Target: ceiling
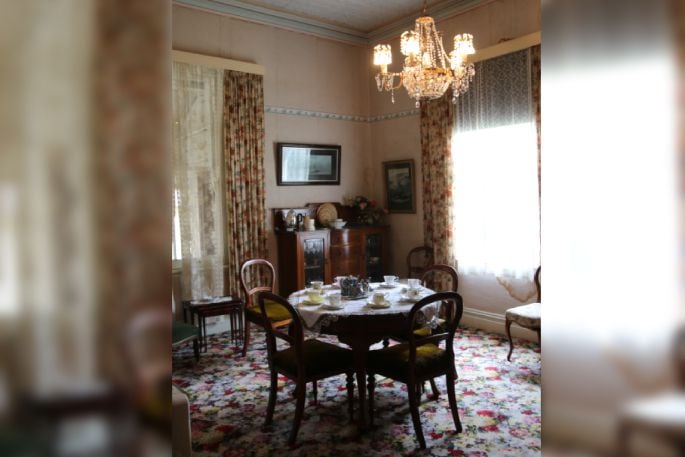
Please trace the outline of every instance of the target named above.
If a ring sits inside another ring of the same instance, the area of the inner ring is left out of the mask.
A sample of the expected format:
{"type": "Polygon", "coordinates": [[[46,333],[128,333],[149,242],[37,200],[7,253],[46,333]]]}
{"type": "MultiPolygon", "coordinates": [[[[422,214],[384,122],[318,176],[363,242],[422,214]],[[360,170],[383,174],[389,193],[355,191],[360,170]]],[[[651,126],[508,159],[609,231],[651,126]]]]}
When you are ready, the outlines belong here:
{"type": "MultiPolygon", "coordinates": [[[[241,0],[245,3],[264,7],[278,11],[294,14],[306,18],[313,19],[323,22],[348,28],[363,33],[369,33],[388,24],[408,16],[417,17],[422,10],[423,0],[308,0],[241,0]]],[[[427,0],[430,7],[442,0],[427,0]]]]}
{"type": "MultiPolygon", "coordinates": [[[[197,8],[253,21],[300,31],[343,41],[366,45],[398,34],[410,27],[423,10],[423,0],[175,0],[175,4],[197,8]]],[[[488,0],[427,0],[427,13],[438,20],[472,8],[488,0]]]]}

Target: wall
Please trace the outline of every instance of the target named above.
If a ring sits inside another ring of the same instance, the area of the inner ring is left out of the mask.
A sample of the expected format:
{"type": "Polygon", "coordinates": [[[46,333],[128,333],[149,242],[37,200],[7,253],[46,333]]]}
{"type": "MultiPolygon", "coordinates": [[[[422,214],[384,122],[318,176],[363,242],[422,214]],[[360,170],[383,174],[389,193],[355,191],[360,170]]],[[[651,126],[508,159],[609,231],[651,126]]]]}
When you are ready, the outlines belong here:
{"type": "MultiPolygon", "coordinates": [[[[401,275],[406,274],[406,255],[410,249],[423,244],[423,219],[419,112],[403,87],[395,91],[395,103],[392,105],[390,93],[378,93],[374,79],[377,68],[369,64],[367,80],[370,92],[370,116],[379,116],[400,112],[409,114],[403,117],[371,123],[371,134],[373,149],[373,161],[371,165],[371,194],[382,202],[385,198],[382,162],[392,160],[413,159],[415,163],[416,194],[417,214],[390,214],[387,219],[393,228],[394,269],[401,275]]],[[[448,53],[452,48],[451,37],[459,33],[469,33],[473,35],[476,50],[495,45],[503,38],[515,38],[539,31],[541,27],[541,13],[539,0],[512,0],[492,2],[453,17],[436,22],[438,30],[443,31],[444,44],[448,53]]],[[[503,313],[507,308],[519,305],[497,282],[494,277],[460,277],[460,292],[463,296],[466,308],[465,319],[473,324],[501,332],[503,328],[503,313]]],[[[400,55],[399,37],[381,42],[391,44],[393,52],[393,63],[388,71],[399,71],[404,58],[400,55]]],[[[519,335],[531,337],[530,333],[524,332],[519,335]]]]}
{"type": "MultiPolygon", "coordinates": [[[[266,67],[265,83],[266,123],[266,208],[300,205],[309,202],[338,201],[347,194],[366,194],[383,202],[385,197],[381,162],[411,158],[415,161],[417,214],[393,214],[386,217],[392,228],[393,271],[401,276],[406,275],[406,255],[412,247],[423,244],[420,141],[418,111],[402,87],[395,92],[396,103],[392,105],[389,93],[378,93],[373,78],[376,72],[369,49],[182,7],[173,6],[173,48],[256,63],[266,67]],[[342,146],[341,186],[278,187],[275,183],[275,157],[274,144],[278,141],[336,143],[342,146]],[[370,117],[372,122],[323,119],[313,117],[270,113],[275,106],[312,111],[370,117]]],[[[451,37],[458,33],[472,33],[476,50],[496,44],[502,39],[519,37],[540,30],[540,0],[509,0],[492,2],[436,23],[444,36],[451,37]]],[[[462,277],[460,287],[471,323],[502,332],[504,310],[519,304],[491,277],[462,277]]],[[[399,51],[399,37],[388,41],[394,50],[392,70],[398,71],[402,61],[399,51]]],[[[275,237],[269,236],[270,259],[276,263],[275,237]]],[[[451,40],[445,39],[445,45],[451,49],[451,40]]]]}
{"type": "Polygon", "coordinates": [[[269,259],[277,265],[275,238],[271,229],[271,208],[299,206],[312,202],[342,201],[343,196],[369,193],[368,178],[364,172],[370,168],[371,146],[369,140],[369,125],[366,121],[369,109],[367,91],[359,89],[367,87],[369,53],[366,48],[332,41],[304,34],[174,5],[172,17],[172,42],[175,49],[256,63],[265,66],[264,91],[266,109],[265,132],[266,205],[270,236],[268,241],[269,259]],[[337,186],[312,186],[280,187],[276,185],[275,142],[339,144],[342,148],[341,184],[337,186]],[[315,113],[359,116],[358,120],[324,119],[315,117],[315,113]],[[288,108],[306,111],[296,115],[276,114],[277,108],[288,108]]]}

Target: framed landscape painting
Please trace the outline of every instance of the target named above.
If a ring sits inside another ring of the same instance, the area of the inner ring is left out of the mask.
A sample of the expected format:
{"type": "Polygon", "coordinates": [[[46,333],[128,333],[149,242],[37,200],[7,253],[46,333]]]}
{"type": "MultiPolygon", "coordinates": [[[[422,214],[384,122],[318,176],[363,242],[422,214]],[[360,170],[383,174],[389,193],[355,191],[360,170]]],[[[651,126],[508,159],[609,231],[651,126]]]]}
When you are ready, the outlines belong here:
{"type": "Polygon", "coordinates": [[[277,143],[277,185],[340,185],[341,146],[336,145],[321,145],[305,144],[277,143]]]}
{"type": "Polygon", "coordinates": [[[390,213],[416,213],[415,200],[414,163],[413,159],[383,162],[386,193],[386,207],[390,213]]]}

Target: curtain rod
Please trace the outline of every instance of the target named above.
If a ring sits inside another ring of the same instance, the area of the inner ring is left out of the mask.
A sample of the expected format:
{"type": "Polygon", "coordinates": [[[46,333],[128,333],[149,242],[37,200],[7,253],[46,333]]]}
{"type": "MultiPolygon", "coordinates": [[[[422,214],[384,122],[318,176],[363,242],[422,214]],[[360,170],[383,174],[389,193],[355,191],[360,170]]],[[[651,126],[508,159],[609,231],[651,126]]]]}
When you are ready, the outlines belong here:
{"type": "Polygon", "coordinates": [[[178,62],[205,66],[208,67],[254,74],[261,75],[265,75],[265,67],[257,64],[218,57],[189,52],[177,50],[172,50],[172,60],[178,62]]]}
{"type": "Polygon", "coordinates": [[[536,45],[541,44],[541,32],[536,32],[506,41],[477,51],[475,54],[468,57],[468,62],[473,63],[501,56],[507,54],[525,49],[536,45]]]}

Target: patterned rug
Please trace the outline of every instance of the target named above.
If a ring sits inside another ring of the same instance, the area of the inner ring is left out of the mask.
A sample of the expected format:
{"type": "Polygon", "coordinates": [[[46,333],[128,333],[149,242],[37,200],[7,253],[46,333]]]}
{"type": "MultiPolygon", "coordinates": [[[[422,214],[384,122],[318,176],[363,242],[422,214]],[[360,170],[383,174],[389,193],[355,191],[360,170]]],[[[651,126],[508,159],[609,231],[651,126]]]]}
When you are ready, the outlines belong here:
{"type": "Polygon", "coordinates": [[[241,357],[237,347],[231,347],[227,333],[210,337],[208,352],[202,354],[199,363],[195,364],[190,347],[175,351],[173,358],[173,382],[189,396],[194,456],[268,456],[272,455],[315,456],[397,456],[401,455],[442,456],[523,456],[541,455],[541,417],[540,352],[538,344],[517,340],[511,364],[505,360],[509,344],[502,336],[462,327],[455,338],[455,356],[459,379],[456,390],[459,413],[464,429],[461,434],[455,434],[443,377],[436,380],[441,393],[437,402],[424,393],[420,407],[420,416],[428,448],[419,451],[410,415],[405,384],[377,377],[375,428],[360,436],[348,419],[345,375],[320,381],[318,385],[318,406],[312,403],[311,383],[307,388],[308,401],[295,448],[291,449],[286,443],[294,415],[293,382],[279,377],[279,390],[273,424],[268,430],[262,428],[269,390],[269,381],[264,334],[257,331],[246,357],[241,357]]]}

